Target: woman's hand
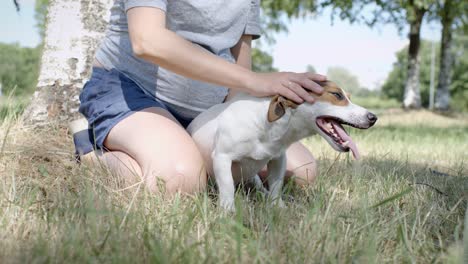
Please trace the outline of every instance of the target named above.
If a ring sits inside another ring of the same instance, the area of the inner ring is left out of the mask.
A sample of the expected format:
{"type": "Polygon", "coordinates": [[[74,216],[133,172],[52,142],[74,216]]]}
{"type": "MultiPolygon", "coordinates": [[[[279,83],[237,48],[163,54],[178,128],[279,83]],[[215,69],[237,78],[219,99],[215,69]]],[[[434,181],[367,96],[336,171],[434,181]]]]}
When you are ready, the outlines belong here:
{"type": "Polygon", "coordinates": [[[315,99],[309,92],[312,92],[316,94],[320,94],[323,92],[323,88],[314,81],[325,81],[326,77],[322,75],[307,72],[303,73],[285,72],[279,72],[277,73],[255,73],[253,78],[246,92],[259,97],[279,94],[297,103],[301,103],[305,102],[313,103],[315,99]]]}

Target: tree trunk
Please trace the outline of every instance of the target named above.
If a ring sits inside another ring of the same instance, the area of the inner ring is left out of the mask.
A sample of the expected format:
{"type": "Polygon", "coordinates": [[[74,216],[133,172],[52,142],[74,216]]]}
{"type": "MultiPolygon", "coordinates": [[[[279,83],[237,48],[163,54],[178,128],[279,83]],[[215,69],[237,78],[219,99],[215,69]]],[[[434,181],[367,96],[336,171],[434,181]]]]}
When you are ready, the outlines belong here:
{"type": "Polygon", "coordinates": [[[36,91],[30,104],[23,115],[25,122],[32,124],[44,124],[54,120],[63,125],[76,116],[79,103],[78,95],[89,75],[95,51],[104,33],[108,21],[109,13],[113,0],[50,0],[48,11],[45,40],[41,62],[41,67],[36,91]]]}
{"type": "Polygon", "coordinates": [[[441,46],[440,69],[438,79],[438,84],[436,92],[435,104],[435,108],[438,110],[445,111],[449,110],[450,98],[450,93],[449,91],[453,58],[451,50],[453,26],[453,6],[451,1],[447,0],[442,11],[442,16],[441,21],[443,26],[441,40],[441,46]]]}
{"type": "Polygon", "coordinates": [[[414,14],[410,20],[409,18],[410,25],[410,29],[409,38],[410,42],[409,45],[407,79],[405,85],[405,90],[403,104],[404,108],[409,109],[416,109],[421,107],[420,82],[419,78],[420,74],[419,50],[420,48],[420,31],[423,18],[425,13],[425,9],[420,9],[416,7],[413,7],[414,14]]]}

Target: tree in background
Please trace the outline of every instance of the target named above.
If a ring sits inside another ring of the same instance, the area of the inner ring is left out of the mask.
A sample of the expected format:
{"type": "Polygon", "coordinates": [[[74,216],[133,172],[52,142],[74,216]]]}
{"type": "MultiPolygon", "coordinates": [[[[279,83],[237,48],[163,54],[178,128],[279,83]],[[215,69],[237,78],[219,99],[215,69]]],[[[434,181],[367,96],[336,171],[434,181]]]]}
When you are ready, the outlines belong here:
{"type": "MultiPolygon", "coordinates": [[[[449,88],[449,92],[454,96],[450,106],[456,109],[464,110],[468,110],[468,37],[464,36],[457,36],[454,41],[451,51],[455,56],[453,71],[453,80],[449,88]]],[[[408,59],[407,54],[408,47],[397,52],[397,62],[394,63],[393,68],[384,84],[382,88],[382,92],[385,97],[400,100],[403,98],[403,88],[406,80],[408,59]]],[[[421,62],[420,73],[421,97],[423,106],[427,107],[429,103],[430,70],[431,60],[431,50],[432,43],[427,41],[423,41],[421,47],[420,58],[421,62]]],[[[436,61],[435,67],[436,71],[439,69],[439,61],[436,61]]],[[[437,49],[436,56],[439,56],[440,49],[437,49]]],[[[441,46],[436,44],[436,48],[441,46]]]]}
{"type": "MultiPolygon", "coordinates": [[[[394,63],[393,68],[382,87],[382,94],[388,98],[393,98],[401,101],[404,97],[404,89],[407,78],[408,58],[408,46],[407,46],[396,53],[397,61],[394,63]]],[[[427,107],[429,103],[430,72],[432,43],[427,41],[422,41],[421,45],[419,58],[421,67],[419,67],[419,74],[421,99],[421,105],[427,107]]],[[[436,63],[436,71],[438,68],[438,63],[436,63]]],[[[435,56],[439,56],[437,52],[435,56]]]]}
{"type": "Polygon", "coordinates": [[[13,5],[14,3],[17,12],[21,11],[20,10],[20,6],[17,0],[13,0],[13,5]]]}
{"type": "MultiPolygon", "coordinates": [[[[48,4],[43,52],[37,87],[31,103],[24,113],[25,120],[32,123],[44,123],[52,120],[61,122],[64,126],[71,119],[77,116],[77,111],[79,104],[78,95],[89,75],[94,55],[94,51],[103,35],[106,27],[112,0],[86,0],[78,1],[50,0],[48,4]],[[59,30],[66,24],[68,30],[59,30]]],[[[48,3],[44,1],[40,3],[48,3]]]]}
{"type": "MultiPolygon", "coordinates": [[[[315,13],[318,8],[317,3],[319,1],[311,0],[305,0],[301,1],[295,0],[262,0],[261,3],[262,13],[261,17],[262,31],[262,38],[260,39],[260,43],[267,43],[271,45],[275,42],[272,33],[284,32],[288,31],[285,18],[303,17],[315,13]]],[[[266,51],[261,49],[263,45],[260,44],[252,49],[252,70],[258,72],[266,72],[277,71],[279,70],[273,67],[273,57],[266,51]]]]}
{"type": "Polygon", "coordinates": [[[49,4],[49,0],[35,0],[35,11],[36,27],[38,28],[40,36],[41,36],[41,41],[43,41],[44,40],[46,24],[47,13],[47,9],[49,4]]]}
{"type": "MultiPolygon", "coordinates": [[[[46,24],[47,10],[49,4],[49,0],[35,0],[35,13],[36,25],[39,31],[42,40],[44,39],[45,31],[46,24]]],[[[17,0],[13,0],[13,4],[15,5],[17,12],[20,12],[20,4],[17,0]]]]}
{"type": "MultiPolygon", "coordinates": [[[[75,115],[79,103],[77,95],[88,75],[95,49],[104,32],[110,7],[113,0],[81,1],[47,0],[36,0],[35,5],[37,27],[44,43],[40,74],[37,74],[38,56],[28,56],[30,60],[34,60],[33,69],[29,67],[24,67],[29,75],[25,75],[22,71],[14,70],[18,63],[11,63],[11,59],[2,59],[4,63],[0,65],[1,80],[5,87],[11,87],[10,83],[16,83],[20,91],[30,91],[38,79],[36,92],[30,105],[25,112],[25,119],[30,122],[39,123],[55,119],[66,121],[75,115]],[[67,31],[57,30],[65,24],[70,25],[67,31]],[[34,84],[25,80],[34,79],[34,84]],[[19,78],[21,73],[23,78],[19,78]]],[[[258,71],[275,71],[272,57],[267,53],[258,49],[253,49],[253,68],[258,71]]],[[[268,21],[266,28],[278,31],[286,29],[280,18],[272,16],[268,21]]],[[[17,1],[13,0],[19,12],[20,6],[17,1]]],[[[24,56],[16,56],[22,60],[24,56]]],[[[5,53],[9,49],[2,49],[5,53]]],[[[13,51],[8,54],[15,54],[13,51]]],[[[19,50],[23,48],[15,47],[19,50]]],[[[266,5],[270,4],[266,1],[266,5]]]]}
{"type": "MultiPolygon", "coordinates": [[[[69,118],[70,114],[76,111],[77,103],[76,96],[88,74],[93,52],[105,28],[108,9],[113,0],[88,0],[76,1],[56,0],[37,0],[36,5],[38,25],[41,30],[47,22],[44,52],[38,86],[33,102],[27,112],[27,119],[44,121],[52,117],[63,114],[62,120],[69,118]],[[70,25],[68,32],[60,32],[55,29],[66,23],[70,25]],[[46,7],[50,1],[48,20],[45,19],[46,7]]],[[[278,0],[262,0],[264,29],[267,33],[263,39],[272,40],[268,33],[276,31],[287,31],[284,18],[303,17],[319,13],[325,8],[331,6],[333,10],[333,17],[339,15],[341,19],[347,19],[352,22],[357,21],[363,21],[370,26],[379,23],[393,23],[400,29],[410,24],[410,46],[408,50],[409,60],[405,84],[405,107],[420,107],[419,90],[419,66],[418,55],[420,42],[419,35],[422,19],[437,0],[382,1],[362,0],[290,0],[286,1],[278,0]],[[367,14],[371,14],[370,19],[363,14],[365,9],[367,14]]],[[[253,49],[253,68],[260,71],[274,70],[272,57],[265,52],[253,49]]]]}
{"type": "Polygon", "coordinates": [[[17,44],[4,44],[0,43],[0,82],[2,85],[2,93],[5,95],[13,95],[18,96],[30,94],[34,89],[37,82],[38,74],[38,67],[40,55],[40,48],[27,48],[21,47],[17,44]]]}
{"type": "Polygon", "coordinates": [[[273,65],[273,57],[266,52],[261,50],[257,48],[253,48],[252,51],[252,70],[256,72],[271,72],[278,71],[278,69],[274,68],[273,65]]]}
{"type": "Polygon", "coordinates": [[[450,90],[451,72],[453,65],[453,55],[450,51],[454,27],[463,28],[466,34],[468,23],[468,5],[465,0],[407,0],[409,1],[398,0],[394,1],[390,0],[385,1],[367,0],[325,0],[323,6],[331,6],[335,10],[334,14],[339,14],[341,19],[347,19],[351,22],[358,21],[363,21],[370,26],[380,23],[391,23],[396,25],[400,31],[409,23],[409,37],[410,43],[407,55],[409,59],[405,81],[403,103],[405,108],[416,108],[420,107],[419,75],[418,75],[420,64],[418,60],[418,56],[420,44],[420,30],[422,22],[425,17],[429,20],[439,19],[442,25],[442,33],[440,51],[440,70],[438,75],[439,83],[438,81],[435,107],[440,110],[447,110],[450,102],[450,90]],[[366,17],[363,11],[373,14],[366,17]]]}
{"type": "Polygon", "coordinates": [[[461,25],[463,19],[467,20],[468,8],[468,4],[463,0],[443,0],[437,2],[437,14],[440,19],[442,26],[440,54],[440,69],[438,79],[438,84],[436,92],[435,104],[435,108],[439,110],[445,111],[449,109],[450,101],[450,82],[453,63],[453,53],[451,48],[454,28],[461,25]]]}
{"type": "Polygon", "coordinates": [[[409,26],[409,42],[407,71],[404,89],[403,107],[408,108],[419,108],[421,105],[419,69],[420,65],[419,59],[420,39],[420,31],[424,16],[428,13],[435,4],[436,0],[381,0],[377,1],[373,0],[326,0],[323,6],[331,6],[334,11],[333,15],[338,15],[342,19],[346,19],[351,22],[363,22],[372,27],[377,24],[395,24],[400,31],[407,26],[409,26]]]}
{"type": "MultiPolygon", "coordinates": [[[[261,3],[262,13],[261,17],[262,31],[262,38],[260,39],[260,43],[264,43],[265,42],[271,45],[275,43],[272,33],[284,32],[288,31],[286,18],[292,18],[305,17],[309,15],[313,15],[317,13],[319,8],[318,0],[262,0],[261,3]]],[[[263,45],[259,44],[254,48],[252,50],[252,68],[254,71],[261,72],[277,71],[279,70],[273,67],[273,57],[266,51],[261,48],[263,45]]]]}
{"type": "Polygon", "coordinates": [[[318,73],[317,72],[314,66],[313,66],[309,64],[309,65],[306,66],[306,72],[314,73],[318,73]]]}
{"type": "MultiPolygon", "coordinates": [[[[419,58],[420,42],[421,42],[420,37],[421,26],[423,21],[424,16],[434,2],[427,0],[410,0],[408,1],[403,1],[399,3],[403,7],[406,12],[406,20],[410,27],[409,36],[408,60],[407,77],[405,83],[403,104],[404,108],[421,108],[420,80],[420,62],[419,58]]],[[[398,23],[397,20],[394,21],[398,23]]]]}
{"type": "MultiPolygon", "coordinates": [[[[0,43],[0,82],[2,86],[2,90],[3,95],[26,96],[32,93],[37,83],[41,50],[41,46],[34,48],[21,47],[17,44],[6,44],[0,43]]],[[[48,0],[36,0],[35,5],[35,12],[36,24],[42,39],[44,34],[46,13],[48,0]]],[[[12,1],[16,8],[17,12],[21,12],[20,6],[20,2],[16,1],[12,1]]]]}
{"type": "Polygon", "coordinates": [[[452,49],[454,55],[453,72],[450,85],[450,94],[452,94],[452,98],[450,102],[450,107],[453,108],[468,111],[468,36],[465,34],[458,34],[453,41],[452,49]]]}
{"type": "Polygon", "coordinates": [[[357,77],[354,75],[347,69],[343,67],[330,67],[327,71],[327,77],[328,79],[333,81],[342,88],[348,92],[353,94],[358,93],[358,92],[361,88],[357,77]]]}

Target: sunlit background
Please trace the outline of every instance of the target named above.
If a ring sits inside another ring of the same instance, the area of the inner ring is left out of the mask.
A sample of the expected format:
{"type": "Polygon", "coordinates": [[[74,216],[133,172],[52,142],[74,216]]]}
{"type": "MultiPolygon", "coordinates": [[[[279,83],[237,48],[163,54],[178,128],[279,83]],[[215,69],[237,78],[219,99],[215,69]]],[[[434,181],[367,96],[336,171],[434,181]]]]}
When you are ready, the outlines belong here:
{"type": "MultiPolygon", "coordinates": [[[[378,23],[371,27],[362,22],[351,23],[347,20],[341,20],[339,16],[332,16],[332,9],[329,7],[300,18],[288,18],[285,14],[279,19],[286,29],[281,31],[265,30],[267,34],[253,45],[263,52],[254,54],[254,62],[259,62],[255,70],[266,71],[270,70],[291,71],[314,71],[325,75],[341,84],[343,88],[361,97],[370,96],[386,101],[382,105],[400,106],[404,90],[405,74],[404,64],[407,56],[404,48],[408,46],[408,25],[398,26],[391,23],[378,23]],[[398,60],[397,53],[401,54],[398,60]]],[[[34,48],[40,46],[42,40],[39,32],[38,21],[38,11],[41,3],[47,3],[47,0],[41,0],[37,6],[35,0],[20,0],[20,9],[18,13],[12,1],[4,2],[0,11],[0,43],[7,44],[4,48],[3,56],[12,57],[12,45],[16,48],[15,52],[20,52],[21,48],[34,48]]],[[[422,46],[420,51],[421,65],[421,99],[423,108],[429,106],[429,90],[431,74],[436,77],[439,63],[441,30],[440,22],[435,19],[424,19],[421,31],[422,46]],[[435,69],[431,73],[431,63],[435,69]]],[[[20,78],[2,77],[3,94],[10,92],[16,84],[15,94],[28,94],[35,89],[33,81],[37,77],[30,67],[25,67],[28,75],[20,78]]],[[[465,78],[459,81],[463,84],[451,89],[458,93],[455,102],[451,102],[452,108],[466,110],[468,95],[463,91],[466,87],[465,78]]],[[[457,32],[458,52],[466,47],[466,36],[457,32]]],[[[22,49],[22,54],[31,54],[39,56],[39,49],[22,49]]],[[[0,73],[4,76],[10,73],[4,64],[0,73]]],[[[371,16],[371,11],[363,11],[363,16],[371,16]]],[[[436,87],[438,78],[434,78],[432,86],[436,87]]],[[[30,59],[28,63],[38,63],[38,60],[30,59]]],[[[2,58],[3,62],[13,60],[2,58]]],[[[22,60],[17,58],[18,64],[22,60]]],[[[465,51],[463,57],[467,56],[465,51]]]]}
{"type": "MultiPolygon", "coordinates": [[[[236,193],[236,214],[226,214],[217,207],[217,191],[214,184],[199,195],[163,197],[159,191],[152,193],[144,191],[144,180],[131,185],[102,162],[97,165],[84,158],[77,162],[71,133],[67,127],[72,117],[62,118],[60,114],[75,114],[69,106],[76,93],[82,84],[81,77],[72,85],[42,85],[31,103],[30,98],[36,87],[43,43],[44,21],[48,0],[17,0],[21,9],[17,11],[13,0],[2,0],[0,7],[0,193],[0,263],[136,263],[324,263],[439,263],[468,263],[468,195],[468,36],[468,16],[466,0],[415,0],[411,1],[331,0],[262,0],[264,36],[255,42],[252,54],[254,71],[310,71],[325,74],[352,94],[351,100],[377,114],[379,121],[367,131],[344,126],[362,154],[362,161],[354,162],[350,154],[335,151],[322,137],[316,135],[301,141],[317,159],[318,175],[314,184],[299,189],[289,182],[283,190],[287,208],[272,208],[262,196],[250,191],[236,193]],[[408,39],[409,24],[406,17],[409,3],[432,3],[431,11],[425,13],[420,36],[419,69],[411,75],[420,77],[410,85],[420,88],[421,101],[414,109],[402,109],[409,64],[408,39]],[[377,16],[379,22],[370,27],[360,19],[351,25],[348,19],[354,15],[372,17],[375,3],[394,5],[401,20],[384,23],[385,14],[377,16]],[[441,4],[455,4],[451,47],[443,50],[441,43],[441,4]],[[437,96],[442,73],[441,68],[450,69],[446,92],[450,95],[449,108],[430,107],[430,86],[437,96]],[[36,125],[27,114],[26,105],[43,107],[37,113],[47,115],[47,122],[36,125]],[[365,2],[365,9],[355,8],[340,18],[340,9],[365,2]],[[441,49],[454,60],[441,66],[441,49]],[[330,7],[317,7],[316,3],[331,3],[336,7],[334,15],[330,7]]],[[[80,3],[84,13],[102,0],[53,0],[58,2],[80,3]]],[[[50,54],[69,50],[62,45],[56,45],[50,54]]],[[[52,28],[68,28],[66,23],[54,23],[52,28]]],[[[46,69],[63,69],[57,63],[46,69]]],[[[57,4],[54,10],[63,10],[57,4]]]]}

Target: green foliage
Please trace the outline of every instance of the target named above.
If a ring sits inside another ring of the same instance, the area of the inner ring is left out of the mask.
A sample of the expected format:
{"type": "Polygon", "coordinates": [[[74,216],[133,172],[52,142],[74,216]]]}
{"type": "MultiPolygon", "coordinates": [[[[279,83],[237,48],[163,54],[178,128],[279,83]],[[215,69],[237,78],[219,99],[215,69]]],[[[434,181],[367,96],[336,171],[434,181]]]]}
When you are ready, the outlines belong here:
{"type": "Polygon", "coordinates": [[[373,26],[377,24],[394,24],[400,31],[407,26],[408,22],[414,21],[420,12],[433,12],[436,0],[418,0],[406,1],[400,0],[396,1],[390,0],[381,1],[369,0],[324,0],[321,5],[325,7],[331,6],[333,10],[332,17],[339,16],[340,19],[352,22],[363,22],[369,26],[373,26]]]}
{"type": "Polygon", "coordinates": [[[0,124],[3,122],[10,122],[11,120],[15,120],[19,118],[27,106],[30,100],[30,96],[28,95],[29,96],[15,97],[9,97],[3,96],[5,97],[0,98],[0,124]]]}
{"type": "Polygon", "coordinates": [[[252,51],[252,68],[254,72],[269,72],[278,71],[278,69],[274,68],[273,65],[273,60],[272,56],[268,54],[268,53],[257,48],[253,48],[252,51]]]}
{"type": "MultiPolygon", "coordinates": [[[[408,47],[406,47],[396,53],[397,61],[394,65],[394,67],[386,81],[382,87],[383,94],[389,98],[393,98],[402,101],[403,97],[405,83],[407,78],[408,56],[408,47]]],[[[432,43],[427,41],[422,41],[421,45],[420,54],[420,86],[422,105],[427,107],[429,103],[430,72],[432,43]]],[[[437,43],[435,49],[436,53],[436,57],[439,58],[440,45],[437,43]]],[[[438,71],[439,65],[437,58],[436,60],[436,74],[438,71]]],[[[433,86],[436,87],[436,82],[433,86]]]]}
{"type": "MultiPolygon", "coordinates": [[[[454,66],[454,71],[452,77],[452,82],[450,88],[452,100],[452,107],[455,109],[463,109],[468,110],[468,55],[467,51],[468,45],[468,38],[463,36],[455,37],[453,50],[456,60],[454,66]]],[[[382,92],[385,97],[395,99],[401,101],[403,97],[405,81],[406,81],[408,60],[407,61],[408,48],[407,47],[397,52],[397,62],[394,63],[393,68],[382,87],[382,92]]],[[[427,107],[429,103],[430,73],[432,43],[427,41],[422,41],[420,53],[420,83],[421,97],[423,106],[427,107]]],[[[435,70],[436,76],[439,69],[440,44],[436,44],[435,51],[436,51],[435,70]]],[[[437,87],[437,79],[435,81],[434,87],[437,87]]]]}
{"type": "Polygon", "coordinates": [[[331,80],[337,84],[342,88],[348,92],[353,94],[357,92],[361,88],[357,77],[354,75],[347,69],[343,67],[329,67],[327,73],[327,77],[330,81],[331,80]]]}
{"type": "MultiPolygon", "coordinates": [[[[379,92],[367,89],[366,87],[362,87],[359,83],[358,78],[354,75],[346,68],[337,66],[338,67],[330,67],[327,72],[327,78],[332,81],[336,83],[347,92],[352,94],[353,98],[359,97],[363,98],[370,97],[377,99],[379,96],[379,92]]],[[[379,107],[377,103],[376,108],[386,108],[387,103],[379,107]]]]}
{"type": "Polygon", "coordinates": [[[318,73],[317,72],[314,66],[313,66],[309,64],[309,65],[306,66],[306,72],[314,73],[318,73]]]}
{"type": "Polygon", "coordinates": [[[318,9],[318,0],[286,0],[288,1],[282,0],[264,0],[260,2],[262,8],[271,18],[280,18],[282,14],[290,17],[296,17],[305,16],[314,12],[318,9]]]}
{"type": "Polygon", "coordinates": [[[49,0],[36,0],[35,3],[35,11],[36,27],[38,28],[41,38],[44,39],[45,33],[46,22],[47,10],[49,2],[49,0]]]}
{"type": "Polygon", "coordinates": [[[269,43],[274,43],[274,38],[270,35],[275,32],[280,32],[282,31],[287,32],[286,18],[291,18],[304,17],[308,15],[315,14],[318,8],[318,0],[290,0],[286,1],[282,0],[262,0],[261,5],[262,11],[261,20],[263,32],[262,31],[263,40],[269,43]]]}
{"type": "Polygon", "coordinates": [[[21,47],[17,44],[4,44],[0,43],[0,82],[3,86],[2,91],[5,96],[11,92],[12,92],[16,95],[30,94],[34,89],[37,81],[39,69],[39,62],[41,50],[39,47],[35,48],[27,48],[21,47]]]}
{"type": "MultiPolygon", "coordinates": [[[[384,96],[388,98],[392,98],[401,101],[403,100],[405,81],[407,78],[407,46],[404,49],[396,53],[397,61],[393,64],[393,68],[386,80],[381,89],[384,96]]],[[[424,89],[424,87],[420,87],[420,89],[424,89]]]]}
{"type": "Polygon", "coordinates": [[[438,16],[438,19],[443,23],[448,21],[450,25],[454,25],[456,29],[457,28],[462,28],[468,26],[468,5],[466,4],[466,0],[442,0],[437,2],[435,8],[435,12],[431,13],[435,20],[438,16]]]}
{"type": "Polygon", "coordinates": [[[451,107],[455,109],[464,110],[468,110],[468,36],[462,35],[456,38],[454,42],[455,64],[453,71],[451,87],[451,94],[452,98],[451,107]]]}
{"type": "MultiPolygon", "coordinates": [[[[383,98],[376,94],[368,93],[370,94],[362,95],[359,94],[357,95],[352,94],[351,97],[351,101],[356,104],[366,108],[369,109],[383,109],[396,108],[400,107],[401,103],[395,99],[389,98],[383,98]]],[[[369,90],[364,90],[367,91],[369,90]]]]}

